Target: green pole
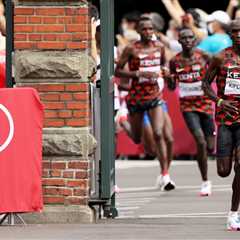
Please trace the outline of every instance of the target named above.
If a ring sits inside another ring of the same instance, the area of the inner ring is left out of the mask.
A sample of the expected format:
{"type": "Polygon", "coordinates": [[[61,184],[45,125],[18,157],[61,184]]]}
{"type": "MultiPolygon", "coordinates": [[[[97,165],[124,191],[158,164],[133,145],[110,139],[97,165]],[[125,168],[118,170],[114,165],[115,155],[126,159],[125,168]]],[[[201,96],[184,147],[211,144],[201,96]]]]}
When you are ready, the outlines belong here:
{"type": "Polygon", "coordinates": [[[6,3],[6,10],[5,8],[6,16],[6,86],[9,88],[13,87],[12,74],[12,61],[13,43],[13,5],[11,0],[7,0],[6,3]]]}

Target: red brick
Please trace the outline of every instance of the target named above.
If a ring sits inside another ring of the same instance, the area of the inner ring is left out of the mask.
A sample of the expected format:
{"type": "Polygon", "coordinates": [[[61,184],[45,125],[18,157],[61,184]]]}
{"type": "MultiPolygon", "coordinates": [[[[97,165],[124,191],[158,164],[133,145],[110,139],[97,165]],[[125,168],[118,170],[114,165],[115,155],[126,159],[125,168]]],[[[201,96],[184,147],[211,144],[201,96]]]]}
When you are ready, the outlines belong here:
{"type": "Polygon", "coordinates": [[[59,109],[64,109],[65,106],[64,103],[60,102],[45,102],[44,105],[45,109],[48,110],[59,110],[57,109],[61,110],[59,109]]]}
{"type": "Polygon", "coordinates": [[[38,49],[65,49],[66,45],[65,46],[65,42],[38,42],[36,46],[37,46],[38,49]]]}
{"type": "Polygon", "coordinates": [[[85,198],[69,197],[65,202],[67,203],[65,204],[78,205],[86,205],[87,203],[87,199],[85,198]]]}
{"type": "Polygon", "coordinates": [[[42,35],[38,34],[29,34],[29,40],[32,41],[41,41],[42,37],[42,35]]]}
{"type": "Polygon", "coordinates": [[[76,176],[75,174],[76,179],[87,179],[88,174],[87,173],[86,171],[82,171],[80,172],[76,172],[76,176]]]}
{"type": "Polygon", "coordinates": [[[74,189],[73,195],[76,196],[83,196],[83,197],[87,196],[87,190],[85,189],[74,189]]]}
{"type": "Polygon", "coordinates": [[[60,119],[61,118],[71,118],[72,116],[72,111],[66,110],[64,111],[59,111],[58,115],[60,119]]]}
{"type": "Polygon", "coordinates": [[[17,49],[31,49],[35,48],[35,44],[32,42],[15,42],[14,44],[14,48],[17,49]]]}
{"type": "Polygon", "coordinates": [[[18,33],[14,34],[14,40],[17,41],[26,41],[27,39],[27,35],[25,34],[16,34],[18,33]]]}
{"type": "Polygon", "coordinates": [[[63,92],[64,90],[64,85],[62,84],[40,84],[42,85],[38,85],[37,89],[39,90],[37,91],[44,92],[63,92]]]}
{"type": "Polygon", "coordinates": [[[72,36],[72,40],[75,41],[79,41],[86,40],[90,39],[90,35],[86,32],[82,32],[84,33],[73,33],[72,36]]]}
{"type": "Polygon", "coordinates": [[[32,16],[28,18],[28,22],[32,24],[41,24],[42,22],[42,18],[40,17],[32,16]]]}
{"type": "Polygon", "coordinates": [[[65,34],[58,34],[57,36],[57,40],[60,41],[71,41],[72,39],[72,34],[67,33],[65,34]]]}
{"type": "Polygon", "coordinates": [[[45,186],[65,186],[65,180],[63,179],[53,179],[50,178],[46,179],[42,179],[42,185],[45,186]]]}
{"type": "Polygon", "coordinates": [[[71,187],[76,187],[85,189],[87,186],[87,181],[85,180],[67,180],[66,186],[71,187]]]}
{"type": "Polygon", "coordinates": [[[85,111],[73,111],[73,117],[77,118],[88,117],[89,116],[89,112],[85,111]]]}
{"type": "Polygon", "coordinates": [[[65,126],[64,120],[60,119],[45,119],[44,122],[44,127],[61,127],[65,126]]]}
{"type": "Polygon", "coordinates": [[[71,193],[73,193],[72,189],[64,188],[56,188],[50,187],[52,188],[44,188],[44,192],[43,190],[44,195],[49,195],[64,196],[70,196],[74,195],[71,193]]]}
{"type": "Polygon", "coordinates": [[[51,175],[49,175],[49,170],[43,170],[42,173],[42,177],[47,178],[51,175]]]}
{"type": "Polygon", "coordinates": [[[68,93],[64,93],[60,95],[60,100],[63,101],[69,101],[73,99],[72,96],[73,95],[68,93]]]}
{"type": "Polygon", "coordinates": [[[47,16],[58,16],[65,15],[65,8],[59,8],[53,7],[51,8],[40,8],[36,9],[36,15],[47,16]]]}
{"type": "Polygon", "coordinates": [[[62,171],[53,169],[54,170],[50,170],[50,177],[61,177],[62,175],[62,171]]]}
{"type": "Polygon", "coordinates": [[[52,169],[62,169],[60,170],[66,169],[66,162],[55,162],[53,163],[52,164],[52,169]]]}
{"type": "Polygon", "coordinates": [[[55,34],[44,34],[43,36],[43,40],[46,41],[56,41],[57,37],[57,35],[55,34]]]}
{"type": "Polygon", "coordinates": [[[43,18],[43,23],[46,24],[56,24],[57,22],[57,18],[55,17],[47,17],[43,18]]]}
{"type": "Polygon", "coordinates": [[[45,111],[44,113],[44,117],[47,118],[57,118],[58,116],[57,112],[55,111],[45,111]]]}
{"type": "Polygon", "coordinates": [[[88,91],[88,84],[81,83],[83,84],[68,84],[65,86],[65,90],[69,92],[79,92],[86,91],[84,92],[88,91]]]}
{"type": "Polygon", "coordinates": [[[41,26],[36,26],[36,32],[49,33],[59,33],[64,32],[64,25],[39,25],[41,26]]]}
{"type": "Polygon", "coordinates": [[[66,106],[67,109],[80,110],[80,109],[84,110],[88,109],[88,105],[87,103],[75,102],[68,102],[67,101],[66,106]]]}
{"type": "Polygon", "coordinates": [[[27,21],[27,17],[25,16],[14,16],[14,24],[24,24],[25,23],[26,25],[27,21]]]}
{"type": "Polygon", "coordinates": [[[67,8],[66,11],[66,15],[71,15],[71,16],[75,15],[88,14],[89,10],[88,8],[67,8]]]}
{"type": "Polygon", "coordinates": [[[34,32],[34,26],[30,25],[14,25],[14,32],[17,33],[30,33],[34,32]]]}
{"type": "Polygon", "coordinates": [[[51,167],[51,162],[49,161],[43,161],[42,165],[43,163],[43,169],[50,169],[51,167]]]}
{"type": "Polygon", "coordinates": [[[68,119],[70,120],[66,120],[66,125],[72,127],[80,127],[89,126],[89,120],[87,119],[68,119]]]}
{"type": "Polygon", "coordinates": [[[69,24],[67,25],[66,26],[66,32],[87,32],[88,30],[88,25],[86,24],[69,24]]]}
{"type": "Polygon", "coordinates": [[[72,19],[72,23],[75,24],[86,24],[90,23],[90,20],[88,15],[82,15],[80,16],[74,16],[72,19]]]}
{"type": "Polygon", "coordinates": [[[40,94],[40,97],[42,101],[58,101],[60,96],[59,95],[59,94],[52,93],[48,94],[49,93],[43,93],[45,94],[40,94]]]}
{"type": "Polygon", "coordinates": [[[16,16],[21,15],[34,15],[34,8],[19,7],[16,7],[14,10],[14,15],[18,15],[16,16]]]}
{"type": "Polygon", "coordinates": [[[88,93],[84,92],[86,93],[74,93],[73,95],[73,99],[76,100],[80,100],[85,101],[89,100],[89,96],[88,93]]]}
{"type": "Polygon", "coordinates": [[[66,171],[63,173],[63,177],[66,178],[73,178],[74,176],[74,172],[72,171],[66,171]]]}
{"type": "Polygon", "coordinates": [[[78,169],[87,170],[89,166],[88,162],[80,161],[73,161],[68,163],[68,168],[71,169],[78,169]]]}
{"type": "Polygon", "coordinates": [[[69,42],[69,44],[68,42],[66,46],[67,48],[68,49],[86,49],[88,47],[88,43],[86,42],[69,42]]]}
{"type": "Polygon", "coordinates": [[[44,204],[64,204],[65,200],[65,198],[63,197],[54,197],[44,196],[43,200],[44,202],[44,204]]]}
{"type": "Polygon", "coordinates": [[[72,24],[72,17],[58,17],[58,23],[61,24],[72,24]]]}

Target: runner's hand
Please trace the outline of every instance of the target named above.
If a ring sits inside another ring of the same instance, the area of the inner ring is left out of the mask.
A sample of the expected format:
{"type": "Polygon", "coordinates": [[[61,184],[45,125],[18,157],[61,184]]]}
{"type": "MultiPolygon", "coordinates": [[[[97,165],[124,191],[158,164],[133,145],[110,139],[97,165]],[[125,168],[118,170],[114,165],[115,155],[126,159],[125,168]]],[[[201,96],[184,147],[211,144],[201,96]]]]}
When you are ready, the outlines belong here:
{"type": "Polygon", "coordinates": [[[238,101],[223,100],[220,106],[225,110],[229,112],[230,113],[235,114],[239,114],[239,108],[237,107],[238,101]]]}
{"type": "Polygon", "coordinates": [[[147,72],[139,72],[139,77],[146,78],[150,79],[148,80],[155,79],[157,80],[158,76],[159,78],[159,73],[146,71],[147,72]]]}

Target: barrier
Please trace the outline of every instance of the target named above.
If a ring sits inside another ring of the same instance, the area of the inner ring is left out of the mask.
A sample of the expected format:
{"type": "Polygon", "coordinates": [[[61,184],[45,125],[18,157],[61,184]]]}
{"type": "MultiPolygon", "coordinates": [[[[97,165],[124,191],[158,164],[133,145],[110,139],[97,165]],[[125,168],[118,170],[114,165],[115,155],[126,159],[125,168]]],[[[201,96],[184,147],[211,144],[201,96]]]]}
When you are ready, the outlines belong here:
{"type": "MultiPolygon", "coordinates": [[[[31,88],[2,88],[0,91],[0,173],[0,187],[1,191],[0,198],[0,214],[5,215],[1,220],[2,224],[8,217],[8,223],[13,224],[14,214],[32,212],[40,212],[43,208],[41,177],[42,169],[42,136],[43,114],[43,108],[36,90],[31,88]]],[[[18,219],[18,215],[15,215],[18,219]]]]}

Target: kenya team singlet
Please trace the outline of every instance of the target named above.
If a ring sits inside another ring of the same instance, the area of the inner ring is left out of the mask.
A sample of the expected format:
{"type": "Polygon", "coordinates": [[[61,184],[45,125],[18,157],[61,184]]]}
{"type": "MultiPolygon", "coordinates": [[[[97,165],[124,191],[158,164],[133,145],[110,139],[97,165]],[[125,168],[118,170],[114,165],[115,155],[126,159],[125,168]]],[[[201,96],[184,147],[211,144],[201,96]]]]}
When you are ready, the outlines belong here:
{"type": "MultiPolygon", "coordinates": [[[[222,59],[223,57],[223,61],[219,69],[217,81],[218,93],[217,92],[218,97],[223,99],[226,100],[232,100],[237,102],[237,106],[239,110],[240,108],[240,57],[234,52],[232,47],[225,49],[221,54],[222,59]]],[[[220,107],[216,107],[216,120],[218,123],[227,125],[231,125],[235,123],[240,123],[240,114],[238,113],[230,113],[220,107]]]]}
{"type": "MultiPolygon", "coordinates": [[[[140,105],[153,100],[157,99],[161,99],[161,93],[159,87],[158,80],[163,81],[160,77],[156,79],[149,79],[141,77],[137,78],[133,78],[131,88],[128,95],[127,94],[126,100],[128,105],[140,105]]],[[[161,50],[149,53],[145,52],[140,42],[135,42],[134,46],[137,52],[137,56],[131,58],[129,64],[129,68],[131,71],[150,72],[155,72],[160,74],[161,70],[161,67],[165,62],[164,48],[162,46],[161,50]]],[[[155,41],[151,41],[154,48],[156,44],[155,41]]]]}
{"type": "Polygon", "coordinates": [[[207,69],[208,64],[208,60],[201,50],[195,49],[193,55],[190,59],[183,58],[182,53],[177,54],[170,62],[171,73],[174,77],[179,87],[180,106],[182,112],[200,112],[209,114],[213,114],[212,102],[206,95],[205,97],[202,87],[202,81],[207,69]]]}

